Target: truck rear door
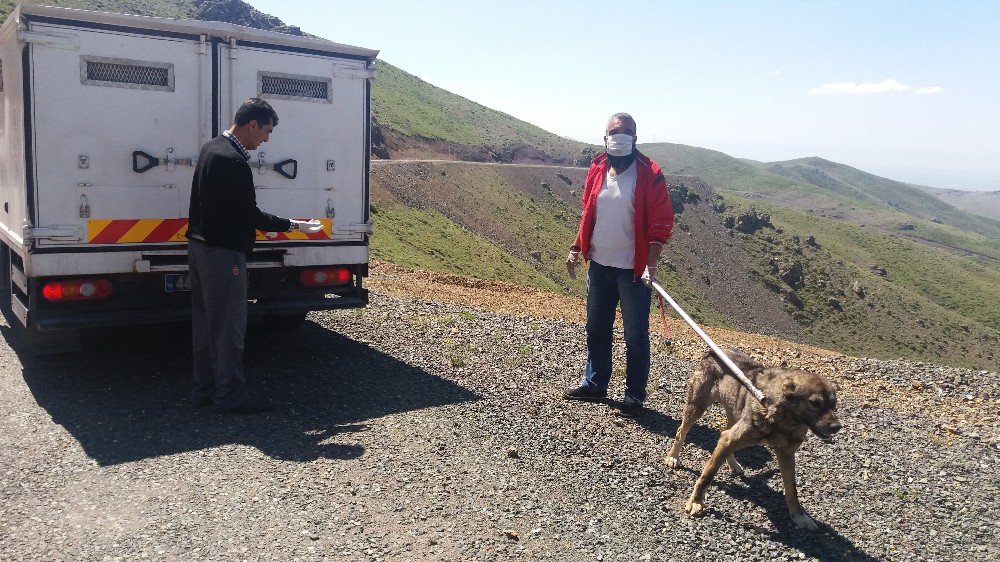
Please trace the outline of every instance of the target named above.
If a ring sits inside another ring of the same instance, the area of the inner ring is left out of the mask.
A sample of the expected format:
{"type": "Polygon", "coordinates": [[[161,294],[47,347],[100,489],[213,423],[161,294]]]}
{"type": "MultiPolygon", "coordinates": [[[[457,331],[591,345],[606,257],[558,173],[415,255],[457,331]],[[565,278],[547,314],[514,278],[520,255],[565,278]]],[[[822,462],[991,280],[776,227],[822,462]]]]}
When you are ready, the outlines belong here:
{"type": "Polygon", "coordinates": [[[34,162],[34,226],[39,228],[38,247],[80,244],[91,246],[185,242],[186,220],[193,161],[211,130],[211,69],[205,43],[199,36],[137,31],[127,33],[93,24],[48,25],[33,23],[32,31],[70,37],[70,45],[31,43],[34,162]]]}
{"type": "Polygon", "coordinates": [[[252,152],[258,206],[265,211],[292,218],[321,219],[327,228],[321,238],[338,242],[364,241],[368,207],[367,176],[368,154],[367,141],[369,86],[368,77],[372,76],[363,60],[258,44],[238,44],[234,43],[219,49],[221,106],[219,130],[228,127],[237,108],[248,97],[261,97],[273,106],[280,119],[268,142],[252,152]]]}

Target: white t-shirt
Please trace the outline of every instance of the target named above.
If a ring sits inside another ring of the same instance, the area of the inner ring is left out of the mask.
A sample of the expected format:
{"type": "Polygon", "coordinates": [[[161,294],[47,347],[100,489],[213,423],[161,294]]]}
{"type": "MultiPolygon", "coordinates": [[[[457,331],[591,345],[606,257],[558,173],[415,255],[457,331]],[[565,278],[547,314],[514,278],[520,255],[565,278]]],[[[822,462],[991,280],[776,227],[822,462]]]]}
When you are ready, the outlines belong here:
{"type": "Polygon", "coordinates": [[[635,240],[634,231],[634,198],[637,175],[635,162],[629,168],[612,177],[610,167],[597,198],[596,207],[596,219],[592,238],[589,258],[601,265],[632,270],[634,265],[635,240]]]}

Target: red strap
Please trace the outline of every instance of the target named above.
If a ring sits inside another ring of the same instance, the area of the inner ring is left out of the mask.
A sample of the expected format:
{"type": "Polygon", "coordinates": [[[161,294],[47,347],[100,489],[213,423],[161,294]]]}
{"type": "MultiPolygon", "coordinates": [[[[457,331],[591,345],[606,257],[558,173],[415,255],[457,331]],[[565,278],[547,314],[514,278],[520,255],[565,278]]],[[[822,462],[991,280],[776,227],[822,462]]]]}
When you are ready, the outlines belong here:
{"type": "Polygon", "coordinates": [[[660,310],[664,337],[666,340],[670,340],[670,333],[668,324],[666,318],[665,307],[665,303],[663,297],[657,292],[658,301],[658,305],[660,310]]]}

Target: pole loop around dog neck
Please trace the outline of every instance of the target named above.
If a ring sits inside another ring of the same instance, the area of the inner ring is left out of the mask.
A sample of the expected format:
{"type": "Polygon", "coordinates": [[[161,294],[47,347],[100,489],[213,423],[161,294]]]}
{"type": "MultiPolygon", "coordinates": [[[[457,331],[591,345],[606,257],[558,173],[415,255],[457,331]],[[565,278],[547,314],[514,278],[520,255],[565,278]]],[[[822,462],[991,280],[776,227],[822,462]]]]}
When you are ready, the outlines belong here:
{"type": "Polygon", "coordinates": [[[770,400],[742,371],[693,320],[656,281],[652,281],[652,286],[696,333],[709,347],[715,356],[726,365],[741,383],[763,407],[767,408],[770,404],[770,400]]]}

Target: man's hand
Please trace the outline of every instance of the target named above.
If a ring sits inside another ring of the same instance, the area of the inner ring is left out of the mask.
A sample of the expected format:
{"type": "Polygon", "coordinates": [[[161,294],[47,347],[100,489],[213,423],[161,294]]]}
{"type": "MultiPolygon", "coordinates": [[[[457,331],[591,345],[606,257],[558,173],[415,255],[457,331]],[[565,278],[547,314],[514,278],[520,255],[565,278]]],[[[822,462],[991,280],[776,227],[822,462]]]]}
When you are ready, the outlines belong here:
{"type": "Polygon", "coordinates": [[[323,227],[322,223],[320,221],[313,219],[314,220],[306,221],[290,220],[290,227],[289,231],[300,231],[308,233],[315,233],[321,231],[323,227]]]}
{"type": "Polygon", "coordinates": [[[575,270],[579,260],[579,250],[570,250],[567,258],[566,265],[568,274],[571,279],[576,279],[576,274],[575,270]]]}
{"type": "Polygon", "coordinates": [[[656,280],[655,275],[657,270],[656,266],[647,266],[642,274],[641,279],[647,287],[652,288],[652,283],[656,280]]]}

